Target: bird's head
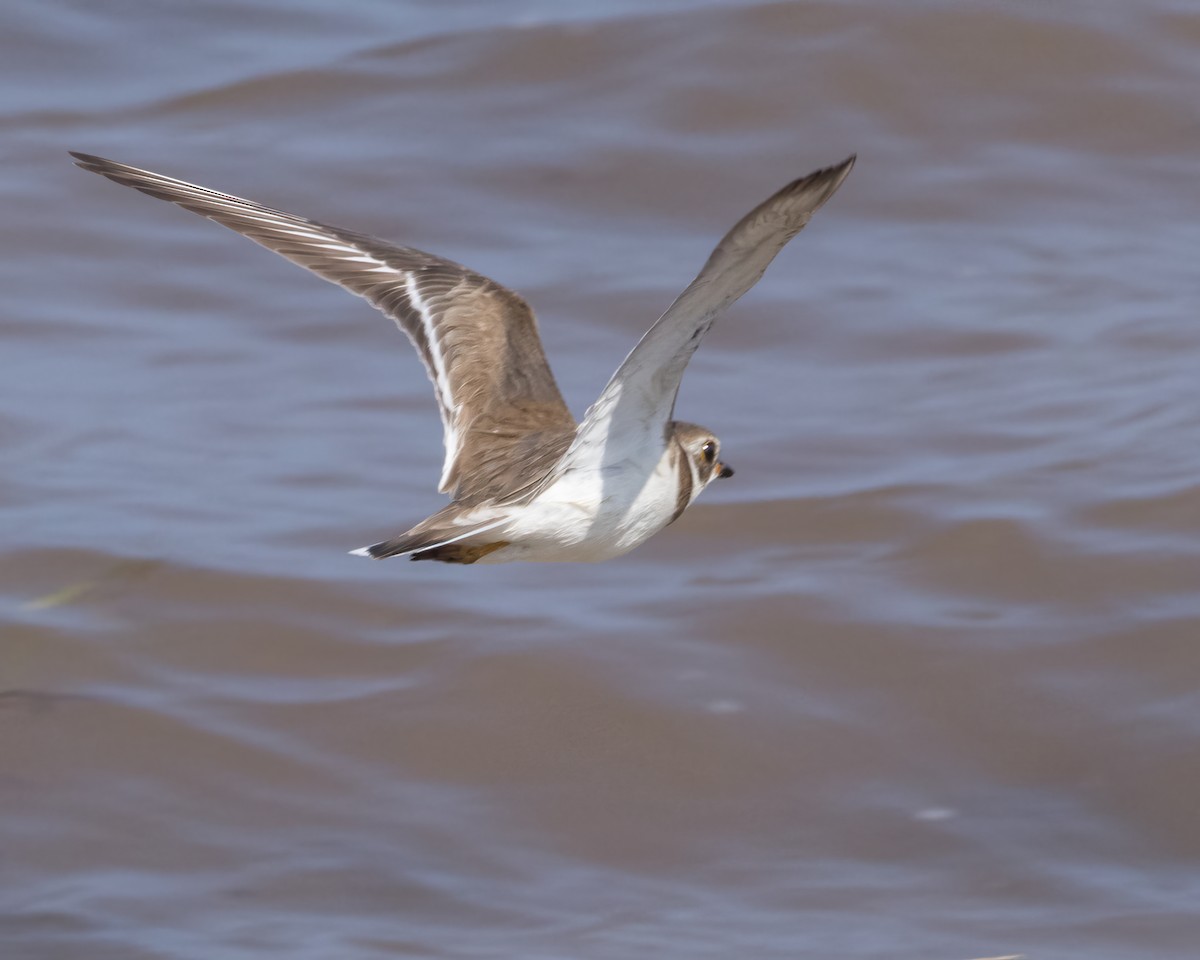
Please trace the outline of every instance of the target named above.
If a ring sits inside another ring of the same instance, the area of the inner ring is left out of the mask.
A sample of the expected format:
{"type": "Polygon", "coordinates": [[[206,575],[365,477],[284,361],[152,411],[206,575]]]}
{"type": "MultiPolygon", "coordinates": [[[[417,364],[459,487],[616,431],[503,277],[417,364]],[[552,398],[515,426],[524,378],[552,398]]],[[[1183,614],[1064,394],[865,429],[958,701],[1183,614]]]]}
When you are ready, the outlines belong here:
{"type": "Polygon", "coordinates": [[[686,456],[694,482],[691,500],[714,479],[731,477],[734,473],[734,469],[720,459],[720,442],[712,432],[705,427],[681,421],[673,421],[671,425],[672,438],[686,456]]]}

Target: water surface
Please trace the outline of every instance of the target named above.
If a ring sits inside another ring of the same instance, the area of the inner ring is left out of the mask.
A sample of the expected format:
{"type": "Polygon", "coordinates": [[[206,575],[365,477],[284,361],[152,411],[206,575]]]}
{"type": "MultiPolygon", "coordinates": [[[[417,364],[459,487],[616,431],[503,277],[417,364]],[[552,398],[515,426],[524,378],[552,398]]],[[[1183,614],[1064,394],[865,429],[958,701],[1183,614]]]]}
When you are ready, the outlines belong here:
{"type": "Polygon", "coordinates": [[[1060,960],[1179,960],[1200,943],[1200,655],[1200,338],[1196,183],[1200,18],[1189,4],[817,3],[400,4],[230,3],[119,10],[60,0],[11,12],[0,36],[4,292],[0,499],[0,953],[15,960],[498,958],[975,958],[1017,953],[1060,960]],[[685,380],[678,413],[715,430],[738,473],[637,553],[605,565],[468,567],[359,560],[344,551],[394,533],[437,508],[441,441],[428,382],[404,339],[372,309],[210,223],[73,169],[66,149],[98,153],[449,256],[517,288],[534,304],[566,399],[578,413],[741,213],[790,179],[858,151],[860,163],[839,194],[704,344],[685,380]]]}

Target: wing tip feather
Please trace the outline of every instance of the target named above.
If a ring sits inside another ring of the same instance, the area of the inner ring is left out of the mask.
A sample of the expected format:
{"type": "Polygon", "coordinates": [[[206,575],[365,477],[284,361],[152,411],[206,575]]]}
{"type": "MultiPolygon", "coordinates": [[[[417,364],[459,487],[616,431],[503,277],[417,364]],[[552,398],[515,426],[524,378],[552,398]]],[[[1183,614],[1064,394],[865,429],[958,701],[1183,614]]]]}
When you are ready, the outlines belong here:
{"type": "Polygon", "coordinates": [[[813,213],[829,199],[841,186],[857,162],[857,153],[853,153],[841,162],[822,168],[797,179],[782,190],[782,195],[797,196],[807,194],[814,194],[809,211],[813,213]]]}

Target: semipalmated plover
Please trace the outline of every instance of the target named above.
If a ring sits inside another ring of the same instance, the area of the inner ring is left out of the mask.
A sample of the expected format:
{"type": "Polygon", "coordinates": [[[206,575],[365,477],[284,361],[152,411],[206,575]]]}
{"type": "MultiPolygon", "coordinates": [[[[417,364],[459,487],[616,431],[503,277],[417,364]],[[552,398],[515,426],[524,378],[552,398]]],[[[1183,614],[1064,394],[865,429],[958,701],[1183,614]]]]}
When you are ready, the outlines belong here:
{"type": "Polygon", "coordinates": [[[392,319],[413,342],[433,382],[444,429],[445,460],[439,487],[453,502],[400,535],[351,553],[374,558],[397,556],[457,563],[528,561],[599,561],[626,553],[677,519],[714,478],[732,476],[733,470],[719,459],[719,440],[706,428],[673,419],[675,400],[685,367],[713,321],[755,284],[781,249],[835,192],[853,167],[854,157],[790,183],[747,214],[721,240],[698,275],[633,348],[578,426],[559,392],[542,347],[532,311],[520,296],[491,280],[446,259],[276,210],[233,196],[95,156],[72,152],[79,166],[218,222],[368,301],[392,319]]]}

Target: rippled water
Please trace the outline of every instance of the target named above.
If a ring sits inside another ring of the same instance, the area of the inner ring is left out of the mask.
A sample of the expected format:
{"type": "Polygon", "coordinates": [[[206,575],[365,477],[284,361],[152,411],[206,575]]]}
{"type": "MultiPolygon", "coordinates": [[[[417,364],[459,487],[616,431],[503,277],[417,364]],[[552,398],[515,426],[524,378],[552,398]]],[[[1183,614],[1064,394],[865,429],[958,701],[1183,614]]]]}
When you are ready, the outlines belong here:
{"type": "Polygon", "coordinates": [[[288,3],[108,6],[63,0],[9,10],[0,34],[4,315],[0,496],[0,956],[8,958],[596,958],[1183,958],[1200,944],[1200,293],[1197,173],[1200,14],[1191,3],[659,3],[288,3]],[[372,309],[213,225],[73,169],[65,150],[91,151],[454,257],[520,290],[534,303],[563,392],[579,413],[736,217],[787,180],[858,150],[860,164],[837,197],[705,343],[686,377],[678,412],[717,431],[738,473],[636,554],[602,565],[467,567],[358,560],[344,550],[393,533],[437,508],[441,438],[426,378],[402,337],[372,309]]]}

